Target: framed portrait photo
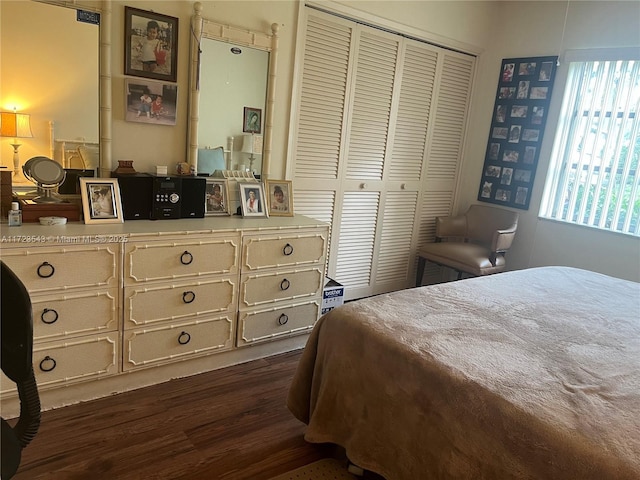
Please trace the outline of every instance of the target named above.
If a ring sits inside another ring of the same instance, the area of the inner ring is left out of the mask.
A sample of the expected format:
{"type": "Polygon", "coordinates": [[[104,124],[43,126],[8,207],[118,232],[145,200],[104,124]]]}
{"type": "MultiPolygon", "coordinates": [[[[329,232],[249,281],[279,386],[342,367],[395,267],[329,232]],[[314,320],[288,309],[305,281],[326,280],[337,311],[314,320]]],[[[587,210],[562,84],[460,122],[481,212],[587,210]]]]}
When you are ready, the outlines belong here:
{"type": "Polygon", "coordinates": [[[268,215],[265,200],[264,190],[262,184],[253,182],[249,183],[238,183],[242,217],[267,217],[268,215]]]}
{"type": "Polygon", "coordinates": [[[100,178],[80,177],[81,196],[83,208],[84,224],[120,223],[124,222],[119,185],[116,178],[100,178]]]}
{"type": "Polygon", "coordinates": [[[214,178],[210,177],[206,178],[205,201],[205,216],[215,216],[230,215],[230,212],[228,202],[229,197],[228,192],[228,184],[225,178],[214,178]]]}
{"type": "Polygon", "coordinates": [[[243,124],[243,132],[248,133],[261,134],[262,114],[262,110],[260,109],[248,107],[244,107],[243,124]]]}
{"type": "Polygon", "coordinates": [[[267,198],[268,212],[269,216],[293,216],[293,197],[292,182],[285,180],[276,180],[268,179],[265,183],[266,194],[267,198]]]}
{"type": "Polygon", "coordinates": [[[126,75],[130,75],[172,82],[177,82],[178,22],[178,18],[164,15],[131,7],[125,6],[125,66],[124,70],[126,75]]]}
{"type": "Polygon", "coordinates": [[[126,103],[125,108],[125,120],[131,122],[136,122],[154,125],[163,125],[172,126],[176,125],[177,97],[177,84],[164,83],[156,81],[128,78],[125,82],[126,103]]]}

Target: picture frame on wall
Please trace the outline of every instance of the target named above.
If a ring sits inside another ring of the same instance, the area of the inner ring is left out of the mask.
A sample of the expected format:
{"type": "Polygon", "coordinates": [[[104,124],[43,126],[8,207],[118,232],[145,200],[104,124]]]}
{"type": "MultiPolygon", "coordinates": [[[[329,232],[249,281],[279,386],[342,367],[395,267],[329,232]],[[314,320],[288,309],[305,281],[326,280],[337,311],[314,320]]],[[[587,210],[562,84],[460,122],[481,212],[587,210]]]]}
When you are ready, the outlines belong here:
{"type": "Polygon", "coordinates": [[[243,132],[248,133],[261,134],[262,114],[262,110],[257,108],[244,107],[243,122],[243,132]]]}
{"type": "Polygon", "coordinates": [[[134,79],[125,79],[125,121],[134,122],[156,125],[175,126],[176,120],[178,88],[176,84],[166,83],[150,80],[134,79]]]}
{"type": "Polygon", "coordinates": [[[79,177],[84,220],[85,224],[123,223],[124,219],[122,208],[120,192],[118,181],[116,178],[101,178],[79,177]]]}
{"type": "Polygon", "coordinates": [[[238,183],[240,198],[242,217],[268,217],[263,186],[261,183],[251,182],[242,183],[238,183]]]}
{"type": "Polygon", "coordinates": [[[557,56],[537,57],[502,59],[501,67],[485,156],[485,160],[477,198],[481,201],[523,209],[528,209],[547,117],[556,70],[557,56]]]}
{"type": "Polygon", "coordinates": [[[178,23],[178,18],[160,14],[131,7],[125,6],[125,69],[125,75],[129,75],[173,82],[177,82],[178,23]]]}
{"type": "Polygon", "coordinates": [[[205,216],[226,216],[230,215],[228,185],[227,180],[223,178],[206,177],[205,200],[205,216]]]}
{"type": "Polygon", "coordinates": [[[293,195],[292,182],[287,180],[266,179],[265,184],[269,216],[293,216],[293,195]]]}

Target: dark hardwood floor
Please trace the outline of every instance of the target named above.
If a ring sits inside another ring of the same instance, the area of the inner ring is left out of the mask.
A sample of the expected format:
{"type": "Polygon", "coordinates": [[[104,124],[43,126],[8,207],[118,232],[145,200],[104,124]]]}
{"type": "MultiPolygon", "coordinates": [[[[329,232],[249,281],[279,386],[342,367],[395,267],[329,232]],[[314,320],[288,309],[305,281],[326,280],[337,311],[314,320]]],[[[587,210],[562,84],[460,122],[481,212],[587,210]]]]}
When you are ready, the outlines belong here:
{"type": "MultiPolygon", "coordinates": [[[[343,458],[344,454],[337,446],[309,444],[303,440],[304,425],[289,412],[285,403],[289,385],[300,356],[300,350],[128,392],[43,413],[41,427],[36,437],[23,452],[22,462],[14,480],[130,480],[214,480],[267,479],[325,457],[343,458]]],[[[382,478],[366,472],[365,478],[378,479],[382,478]]]]}

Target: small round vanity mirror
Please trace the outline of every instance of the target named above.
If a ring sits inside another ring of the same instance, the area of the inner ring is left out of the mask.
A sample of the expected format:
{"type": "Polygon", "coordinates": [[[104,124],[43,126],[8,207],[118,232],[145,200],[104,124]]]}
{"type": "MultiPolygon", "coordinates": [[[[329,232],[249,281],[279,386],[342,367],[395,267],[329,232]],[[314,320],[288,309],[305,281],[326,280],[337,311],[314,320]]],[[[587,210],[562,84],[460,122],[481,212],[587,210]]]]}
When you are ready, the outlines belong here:
{"type": "Polygon", "coordinates": [[[23,171],[26,178],[27,178],[38,186],[38,192],[42,194],[32,199],[37,203],[58,203],[63,201],[54,191],[57,187],[63,183],[67,174],[60,164],[46,157],[38,156],[28,160],[23,167],[23,171]]]}

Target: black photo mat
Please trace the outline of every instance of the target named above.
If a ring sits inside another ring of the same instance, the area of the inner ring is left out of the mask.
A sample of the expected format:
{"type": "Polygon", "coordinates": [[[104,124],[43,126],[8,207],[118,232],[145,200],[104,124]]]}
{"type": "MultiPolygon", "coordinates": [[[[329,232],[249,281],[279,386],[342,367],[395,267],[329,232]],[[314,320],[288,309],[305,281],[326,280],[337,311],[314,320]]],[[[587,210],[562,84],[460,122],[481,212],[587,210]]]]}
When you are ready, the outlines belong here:
{"type": "Polygon", "coordinates": [[[557,56],[502,59],[500,74],[485,157],[477,200],[526,210],[528,209],[547,117],[556,70],[557,56]]]}

